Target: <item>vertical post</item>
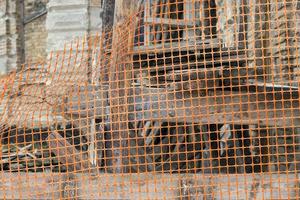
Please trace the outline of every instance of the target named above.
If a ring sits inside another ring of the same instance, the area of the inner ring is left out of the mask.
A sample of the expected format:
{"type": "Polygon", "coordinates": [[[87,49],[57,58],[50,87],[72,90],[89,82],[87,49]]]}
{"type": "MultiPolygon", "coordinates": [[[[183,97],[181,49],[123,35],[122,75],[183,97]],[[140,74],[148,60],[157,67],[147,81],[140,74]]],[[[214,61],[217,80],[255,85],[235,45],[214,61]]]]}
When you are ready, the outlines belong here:
{"type": "MultiPolygon", "coordinates": [[[[294,135],[295,139],[295,156],[296,154],[295,158],[296,156],[295,161],[295,170],[298,175],[300,172],[300,128],[298,127],[296,127],[294,131],[295,137],[294,135]]],[[[297,121],[299,121],[298,119],[297,121]]],[[[298,122],[297,124],[299,124],[298,122]]],[[[300,180],[299,178],[298,180],[300,180]]]]}
{"type": "Polygon", "coordinates": [[[255,66],[255,14],[255,0],[248,0],[247,5],[248,3],[248,8],[247,13],[245,13],[247,16],[247,33],[246,38],[247,44],[247,55],[248,59],[247,64],[249,68],[254,68],[255,66]]]}
{"type": "Polygon", "coordinates": [[[151,7],[150,0],[146,0],[145,4],[144,15],[144,20],[145,26],[144,29],[145,29],[144,34],[144,44],[145,46],[149,46],[150,44],[150,25],[147,23],[146,23],[150,17],[150,11],[151,7]]]}
{"type": "MultiPolygon", "coordinates": [[[[218,20],[217,24],[218,30],[218,36],[222,41],[222,46],[226,47],[227,48],[233,48],[235,44],[235,36],[237,31],[236,26],[237,28],[236,21],[237,14],[236,7],[236,0],[229,0],[225,1],[221,0],[216,0],[217,12],[218,20]]],[[[210,1],[208,1],[208,4],[210,4],[210,1]]],[[[210,23],[210,20],[208,20],[208,23],[210,23]]]]}
{"type": "Polygon", "coordinates": [[[186,41],[193,40],[191,41],[195,40],[195,30],[190,28],[189,24],[192,22],[194,23],[195,19],[195,13],[194,15],[195,9],[194,4],[196,3],[191,0],[186,0],[188,1],[184,1],[184,19],[186,23],[187,27],[186,25],[187,30],[184,33],[184,37],[186,41]]]}
{"type": "Polygon", "coordinates": [[[203,173],[206,174],[211,174],[212,172],[211,160],[210,143],[210,136],[209,134],[207,125],[203,125],[201,126],[202,138],[203,142],[205,146],[205,149],[203,151],[203,165],[202,163],[203,169],[203,173]]]}
{"type": "Polygon", "coordinates": [[[25,13],[24,8],[25,10],[24,4],[24,0],[18,0],[17,3],[17,9],[18,13],[15,15],[17,15],[17,19],[18,23],[17,23],[19,27],[18,28],[18,44],[17,46],[19,47],[18,50],[19,55],[18,62],[19,60],[18,65],[19,63],[18,69],[20,69],[21,65],[21,64],[25,63],[25,28],[24,21],[25,13]]]}
{"type": "MultiPolygon", "coordinates": [[[[131,84],[132,79],[131,66],[132,59],[128,53],[129,49],[133,47],[133,38],[134,27],[130,26],[136,23],[130,22],[125,24],[130,17],[137,12],[137,9],[140,4],[140,0],[120,0],[115,5],[114,24],[112,46],[112,59],[109,82],[110,88],[110,104],[111,106],[110,113],[112,149],[112,171],[116,173],[125,173],[129,171],[129,150],[128,148],[129,138],[127,110],[127,104],[128,88],[131,84]],[[123,37],[119,37],[121,33],[123,37]]],[[[132,20],[136,18],[131,18],[132,20]]]]}

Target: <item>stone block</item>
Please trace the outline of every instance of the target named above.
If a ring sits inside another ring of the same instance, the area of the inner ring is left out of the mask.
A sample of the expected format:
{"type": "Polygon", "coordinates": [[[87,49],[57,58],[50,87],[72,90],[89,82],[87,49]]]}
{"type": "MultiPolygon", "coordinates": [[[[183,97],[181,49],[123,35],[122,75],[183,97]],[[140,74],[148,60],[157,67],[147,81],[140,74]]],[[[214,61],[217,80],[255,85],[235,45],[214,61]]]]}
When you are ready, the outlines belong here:
{"type": "Polygon", "coordinates": [[[1,17],[5,14],[6,6],[6,2],[8,1],[4,0],[0,0],[0,17],[1,17]]]}
{"type": "Polygon", "coordinates": [[[12,34],[17,34],[17,33],[18,29],[17,31],[18,25],[15,17],[10,17],[9,20],[9,33],[12,34]]]}
{"type": "Polygon", "coordinates": [[[5,35],[7,31],[6,26],[6,20],[2,18],[0,18],[0,36],[5,35]]]}
{"type": "Polygon", "coordinates": [[[0,3],[0,18],[6,17],[5,16],[5,9],[4,8],[6,7],[2,7],[0,3]]]}
{"type": "Polygon", "coordinates": [[[52,12],[48,14],[47,19],[46,25],[47,29],[49,32],[54,31],[76,30],[88,29],[88,14],[87,10],[79,10],[81,11],[71,12],[67,12],[63,13],[57,12],[52,12]]]}
{"type": "MultiPolygon", "coordinates": [[[[72,41],[75,42],[76,42],[76,38],[78,38],[81,45],[84,35],[88,34],[86,30],[80,30],[78,31],[74,31],[56,32],[50,32],[48,33],[47,48],[47,52],[62,50],[64,50],[65,43],[69,45],[72,41]]],[[[79,49],[83,48],[80,45],[79,49]]]]}
{"type": "Polygon", "coordinates": [[[15,55],[10,55],[8,58],[7,67],[8,71],[9,71],[13,70],[17,68],[17,56],[15,55]]]}
{"type": "Polygon", "coordinates": [[[97,7],[90,7],[90,21],[91,29],[92,31],[96,30],[100,31],[100,29],[102,25],[102,21],[100,17],[100,11],[101,9],[97,7]]]}
{"type": "Polygon", "coordinates": [[[10,36],[10,43],[9,43],[10,45],[8,49],[7,48],[7,53],[10,55],[16,55],[18,50],[17,47],[18,49],[17,44],[17,35],[12,35],[14,36],[10,36]]]}
{"type": "Polygon", "coordinates": [[[3,39],[0,39],[0,56],[8,54],[7,53],[7,41],[5,36],[3,39]]]}
{"type": "Polygon", "coordinates": [[[101,0],[90,0],[90,5],[93,6],[97,6],[101,7],[103,5],[100,3],[104,1],[101,0]]]}
{"type": "Polygon", "coordinates": [[[65,7],[74,8],[74,6],[77,7],[87,6],[88,2],[88,0],[75,0],[77,1],[71,0],[50,0],[48,4],[47,5],[49,9],[50,10],[54,8],[57,9],[63,9],[65,7]]]}
{"type": "Polygon", "coordinates": [[[9,3],[9,7],[8,11],[11,15],[12,14],[17,12],[16,0],[10,0],[9,3]]]}
{"type": "Polygon", "coordinates": [[[5,56],[0,56],[0,75],[6,74],[7,72],[7,57],[5,56]]]}

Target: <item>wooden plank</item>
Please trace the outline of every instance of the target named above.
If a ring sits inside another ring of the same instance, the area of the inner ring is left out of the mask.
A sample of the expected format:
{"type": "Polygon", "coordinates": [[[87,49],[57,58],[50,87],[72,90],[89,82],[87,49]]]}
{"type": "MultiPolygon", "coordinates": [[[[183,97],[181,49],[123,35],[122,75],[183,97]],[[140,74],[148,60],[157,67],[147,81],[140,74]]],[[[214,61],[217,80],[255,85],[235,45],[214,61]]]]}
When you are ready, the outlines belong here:
{"type": "Polygon", "coordinates": [[[233,124],[258,124],[264,126],[274,126],[283,127],[300,125],[299,119],[300,115],[299,104],[299,94],[298,90],[294,91],[274,90],[268,91],[266,87],[261,88],[256,85],[246,85],[242,88],[238,86],[234,89],[232,86],[230,91],[216,90],[207,96],[201,96],[199,93],[188,90],[172,90],[157,88],[148,88],[138,87],[134,88],[132,92],[133,96],[130,98],[131,106],[129,106],[130,120],[165,120],[177,122],[185,122],[205,124],[222,124],[226,123],[233,124]]]}
{"type": "Polygon", "coordinates": [[[222,68],[218,68],[204,69],[199,68],[195,69],[178,70],[168,71],[166,75],[154,76],[145,75],[142,79],[137,78],[137,82],[132,85],[141,85],[151,87],[165,87],[170,89],[172,88],[176,90],[186,90],[190,91],[195,90],[203,90],[205,91],[209,89],[219,88],[221,85],[222,77],[220,76],[222,72],[222,68]]]}
{"type": "Polygon", "coordinates": [[[0,198],[3,199],[61,199],[61,191],[60,189],[63,184],[64,180],[65,180],[66,174],[62,174],[40,173],[28,173],[30,174],[22,173],[7,173],[1,172],[0,177],[0,198]]]}
{"type": "Polygon", "coordinates": [[[159,24],[163,25],[167,25],[171,26],[180,27],[185,28],[183,27],[188,27],[190,28],[195,26],[195,25],[192,21],[188,20],[177,19],[165,18],[155,18],[147,17],[149,18],[145,18],[145,24],[151,25],[151,24],[155,25],[159,24]]]}
{"type": "Polygon", "coordinates": [[[219,48],[220,46],[218,39],[212,38],[214,39],[208,39],[204,41],[196,41],[198,42],[192,41],[173,42],[171,43],[163,43],[154,45],[142,46],[136,46],[134,47],[132,52],[134,55],[141,54],[161,53],[164,53],[178,51],[196,51],[202,49],[210,49],[219,48]]]}
{"type": "Polygon", "coordinates": [[[188,69],[182,70],[170,71],[165,75],[165,79],[168,81],[179,81],[198,80],[204,79],[209,80],[215,79],[219,77],[221,77],[220,76],[222,72],[222,68],[214,68],[210,69],[204,68],[198,68],[194,69],[188,69]]]}
{"type": "MultiPolygon", "coordinates": [[[[246,62],[247,58],[243,51],[235,51],[223,52],[223,50],[218,53],[204,53],[200,52],[196,53],[196,52],[191,55],[183,55],[180,57],[190,61],[188,62],[181,61],[181,63],[177,63],[173,61],[173,64],[171,59],[175,60],[179,60],[179,55],[170,56],[172,55],[162,57],[160,58],[153,56],[146,57],[145,55],[135,55],[135,68],[140,68],[144,67],[148,69],[149,67],[151,72],[156,70],[161,71],[158,69],[165,67],[166,70],[174,68],[186,69],[187,66],[191,67],[202,67],[222,65],[231,66],[230,63],[246,62]],[[168,66],[172,64],[176,66],[168,66]],[[147,64],[145,63],[151,63],[152,65],[147,64]],[[178,68],[176,64],[180,66],[178,68]]],[[[249,67],[248,67],[248,69],[254,69],[249,67]]],[[[157,55],[161,53],[157,52],[157,55]]]]}
{"type": "Polygon", "coordinates": [[[47,141],[49,146],[49,150],[55,154],[60,163],[61,163],[67,167],[68,171],[73,171],[88,170],[89,166],[88,161],[84,159],[84,155],[80,152],[56,131],[53,131],[48,137],[46,140],[47,141]]]}
{"type": "Polygon", "coordinates": [[[139,8],[141,4],[141,0],[120,0],[115,5],[113,38],[112,45],[112,57],[111,66],[109,74],[110,104],[110,121],[115,123],[111,124],[112,135],[111,133],[112,146],[111,151],[108,156],[112,159],[107,159],[107,165],[112,167],[109,170],[117,173],[129,171],[128,144],[128,124],[126,123],[127,119],[127,90],[130,86],[131,76],[132,57],[128,52],[132,51],[132,46],[134,42],[134,33],[136,24],[134,20],[130,20],[127,23],[125,20],[130,18],[139,8]]]}
{"type": "Polygon", "coordinates": [[[258,174],[224,174],[213,175],[205,174],[146,174],[101,174],[96,177],[92,177],[87,174],[74,174],[72,179],[68,178],[69,174],[57,173],[20,173],[16,174],[10,173],[0,173],[0,199],[59,199],[64,198],[70,187],[76,186],[76,192],[74,196],[81,199],[175,199],[179,198],[196,199],[205,199],[208,197],[213,197],[217,200],[244,199],[251,199],[253,192],[256,199],[264,199],[268,200],[275,199],[299,199],[299,174],[258,174]],[[68,182],[74,182],[73,186],[68,182]]]}

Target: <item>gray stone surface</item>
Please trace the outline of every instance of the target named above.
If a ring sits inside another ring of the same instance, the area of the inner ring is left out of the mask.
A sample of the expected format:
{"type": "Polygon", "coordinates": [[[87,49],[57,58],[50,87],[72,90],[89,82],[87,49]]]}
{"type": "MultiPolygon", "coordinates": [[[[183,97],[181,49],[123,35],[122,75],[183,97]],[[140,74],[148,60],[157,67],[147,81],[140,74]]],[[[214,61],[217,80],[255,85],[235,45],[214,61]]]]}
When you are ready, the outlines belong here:
{"type": "Polygon", "coordinates": [[[69,42],[75,37],[83,37],[87,33],[88,29],[88,5],[86,0],[78,1],[70,1],[50,0],[48,4],[48,12],[46,26],[48,33],[47,52],[55,51],[64,49],[64,44],[69,42]]]}
{"type": "Polygon", "coordinates": [[[17,7],[16,3],[17,4],[16,0],[10,0],[12,1],[8,1],[8,6],[6,1],[1,1],[0,4],[0,74],[4,74],[17,68],[21,63],[20,64],[19,45],[20,43],[19,38],[19,34],[17,30],[18,25],[19,27],[19,22],[18,17],[16,11],[17,7]]]}
{"type": "Polygon", "coordinates": [[[76,38],[83,38],[87,35],[92,34],[96,35],[97,33],[101,32],[101,28],[102,22],[100,17],[101,7],[101,2],[95,3],[92,1],[83,0],[73,1],[69,0],[65,1],[59,0],[50,0],[47,7],[48,7],[47,24],[48,37],[47,52],[59,50],[63,50],[65,43],[69,43],[76,38]]]}

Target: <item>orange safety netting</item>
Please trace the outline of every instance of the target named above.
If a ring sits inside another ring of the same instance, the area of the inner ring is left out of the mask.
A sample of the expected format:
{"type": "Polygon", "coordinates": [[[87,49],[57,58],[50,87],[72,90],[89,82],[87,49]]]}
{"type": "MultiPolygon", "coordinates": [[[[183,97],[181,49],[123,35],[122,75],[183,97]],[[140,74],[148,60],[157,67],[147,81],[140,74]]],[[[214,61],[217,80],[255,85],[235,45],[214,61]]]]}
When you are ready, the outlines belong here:
{"type": "Polygon", "coordinates": [[[62,52],[52,52],[45,63],[27,63],[21,71],[15,72],[1,79],[1,106],[0,197],[6,199],[206,199],[300,199],[300,164],[299,53],[300,15],[299,2],[295,0],[246,1],[238,0],[147,0],[141,6],[138,13],[120,25],[115,26],[113,32],[90,36],[70,42],[62,52]]]}

